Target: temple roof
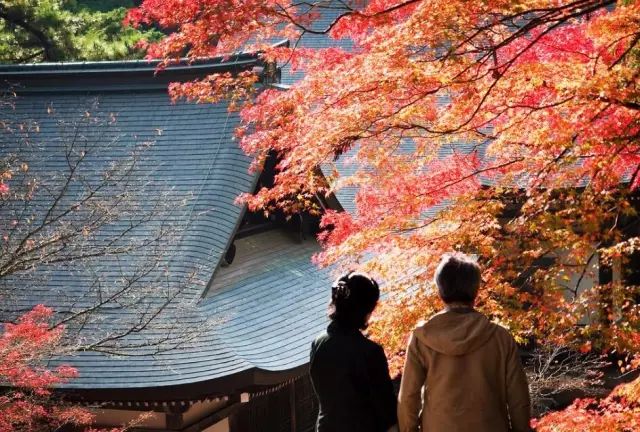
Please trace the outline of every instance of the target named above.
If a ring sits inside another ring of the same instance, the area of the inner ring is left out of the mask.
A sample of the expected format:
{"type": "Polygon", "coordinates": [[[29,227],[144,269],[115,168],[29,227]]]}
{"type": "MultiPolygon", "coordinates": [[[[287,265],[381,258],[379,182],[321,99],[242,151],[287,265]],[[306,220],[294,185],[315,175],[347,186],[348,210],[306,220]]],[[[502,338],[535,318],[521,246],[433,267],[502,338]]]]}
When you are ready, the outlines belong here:
{"type": "MultiPolygon", "coordinates": [[[[86,198],[88,191],[97,190],[94,209],[112,206],[115,211],[69,249],[76,254],[101,248],[109,253],[65,261],[40,262],[35,268],[0,279],[3,317],[7,320],[40,303],[59,311],[59,320],[93,307],[91,318],[70,320],[67,331],[70,340],[86,350],[56,359],[51,365],[70,363],[78,369],[80,376],[64,386],[70,390],[81,390],[82,397],[94,400],[191,400],[278,383],[304,372],[311,338],[325,325],[327,273],[317,270],[310,260],[317,247],[315,240],[299,243],[276,231],[238,240],[239,245],[255,243],[246,257],[241,246],[234,264],[215,272],[242,219],[244,208],[234,202],[239,194],[253,191],[259,173],[249,171],[251,158],[243,153],[233,135],[240,118],[223,104],[172,103],[165,88],[168,82],[186,80],[215,71],[240,71],[260,64],[256,55],[242,54],[226,59],[214,59],[193,65],[182,63],[154,75],[154,65],[141,61],[0,66],[0,80],[18,94],[11,101],[11,127],[0,132],[2,154],[28,163],[28,176],[38,179],[39,188],[30,203],[32,225],[60,214],[66,228],[89,222],[90,211],[62,212],[86,198]],[[71,179],[60,200],[55,200],[67,178],[71,179]],[[107,339],[110,343],[92,348],[92,342],[107,339]],[[69,171],[80,158],[82,162],[70,177],[69,171]]],[[[18,203],[0,208],[3,221],[19,218],[18,203]]]]}

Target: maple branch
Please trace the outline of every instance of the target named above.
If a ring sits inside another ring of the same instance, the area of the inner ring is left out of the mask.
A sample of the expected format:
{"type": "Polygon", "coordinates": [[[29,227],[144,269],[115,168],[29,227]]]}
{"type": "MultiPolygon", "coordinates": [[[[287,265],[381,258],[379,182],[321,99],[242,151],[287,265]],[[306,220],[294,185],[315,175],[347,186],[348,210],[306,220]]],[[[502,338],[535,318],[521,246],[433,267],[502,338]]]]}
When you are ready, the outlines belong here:
{"type": "Polygon", "coordinates": [[[631,51],[638,43],[640,40],[640,31],[639,33],[635,33],[634,37],[625,51],[610,65],[608,69],[611,69],[620,63],[631,51]]]}
{"type": "Polygon", "coordinates": [[[624,101],[617,99],[612,98],[605,96],[594,96],[593,99],[610,104],[618,105],[629,109],[636,110],[640,110],[640,103],[636,102],[628,101],[624,101]]]}
{"type": "Polygon", "coordinates": [[[307,13],[315,8],[322,9],[339,10],[343,9],[347,11],[338,16],[322,30],[314,30],[306,26],[299,23],[296,19],[287,12],[287,8],[279,4],[278,7],[283,11],[280,14],[276,13],[304,32],[309,34],[322,35],[327,34],[338,24],[340,20],[347,16],[356,15],[365,18],[372,18],[391,13],[415,3],[422,1],[423,0],[408,0],[403,2],[371,14],[364,13],[349,6],[343,2],[339,2],[345,7],[339,8],[326,6],[322,6],[322,3],[316,3],[302,2],[294,3],[290,6],[298,6],[302,5],[309,6],[309,11],[305,11],[307,13]]]}
{"type": "Polygon", "coordinates": [[[602,242],[598,242],[594,248],[593,252],[590,255],[586,261],[579,276],[577,280],[574,288],[570,290],[573,294],[574,301],[578,296],[578,292],[580,284],[584,278],[587,272],[589,265],[598,252],[598,248],[601,246],[602,242]]]}
{"type": "Polygon", "coordinates": [[[534,177],[538,180],[535,187],[541,187],[553,168],[567,155],[568,155],[574,144],[577,138],[577,135],[572,136],[571,144],[564,147],[561,152],[557,155],[542,168],[534,177]]]}
{"type": "Polygon", "coordinates": [[[513,164],[524,161],[524,157],[519,157],[512,160],[496,165],[484,168],[478,169],[471,173],[461,177],[453,181],[444,184],[436,188],[420,194],[418,196],[432,195],[437,193],[450,187],[454,186],[467,180],[477,176],[483,173],[502,169],[513,164]]]}
{"type": "Polygon", "coordinates": [[[459,43],[456,47],[449,50],[445,54],[441,59],[443,60],[450,56],[457,56],[467,54],[470,52],[461,52],[458,50],[470,43],[484,32],[489,31],[499,24],[503,24],[507,22],[512,22],[519,18],[523,18],[529,15],[536,15],[524,25],[514,25],[517,31],[510,33],[508,38],[496,44],[474,52],[486,51],[486,55],[477,61],[483,63],[488,58],[494,58],[498,49],[509,44],[515,40],[522,38],[532,30],[542,25],[560,20],[561,24],[572,18],[586,14],[605,7],[616,2],[615,0],[611,0],[603,2],[595,2],[595,10],[580,10],[581,6],[593,3],[591,1],[579,0],[569,4],[552,8],[546,8],[530,9],[514,14],[502,16],[496,21],[480,27],[473,33],[459,43]],[[573,14],[563,16],[557,20],[553,18],[566,10],[570,11],[574,9],[579,9],[573,14]],[[545,12],[542,16],[536,14],[545,12]]]}
{"type": "MultiPolygon", "coordinates": [[[[440,133],[445,134],[449,134],[458,131],[472,122],[476,115],[481,110],[489,96],[499,81],[505,74],[515,63],[515,61],[523,55],[537,43],[540,39],[560,26],[563,23],[556,23],[543,31],[518,53],[504,64],[499,67],[502,69],[487,88],[476,107],[468,117],[468,119],[455,127],[446,129],[440,133]]],[[[494,68],[493,70],[498,70],[498,68],[494,68]]],[[[495,50],[499,47],[491,49],[495,50]]]]}
{"type": "MultiPolygon", "coordinates": [[[[300,29],[303,33],[307,33],[317,35],[323,35],[329,33],[333,27],[334,27],[338,24],[340,20],[346,16],[353,14],[352,10],[338,16],[322,30],[315,30],[304,25],[299,22],[296,18],[289,14],[286,8],[279,4],[277,4],[281,11],[282,12],[275,12],[275,14],[283,18],[284,18],[296,27],[300,29]]],[[[311,10],[318,6],[315,4],[309,9],[311,10]]]]}
{"type": "MultiPolygon", "coordinates": [[[[430,132],[446,135],[459,131],[472,122],[501,78],[515,63],[519,58],[532,48],[545,36],[558,28],[571,19],[591,13],[615,3],[615,0],[591,2],[578,1],[568,5],[556,8],[548,9],[549,13],[546,17],[536,17],[523,26],[518,27],[518,30],[505,39],[483,50],[487,52],[474,65],[470,65],[464,68],[453,77],[453,81],[460,83],[465,83],[457,80],[478,64],[483,64],[489,59],[495,59],[496,52],[501,48],[516,40],[521,38],[532,30],[546,24],[551,24],[511,58],[505,62],[488,69],[484,74],[473,78],[474,81],[496,72],[494,80],[487,88],[476,107],[466,120],[451,128],[430,132]],[[565,9],[569,10],[578,9],[573,12],[563,15],[559,18],[551,18],[565,9]],[[591,5],[581,9],[577,7],[584,4],[591,5]]],[[[444,60],[449,57],[456,57],[460,54],[454,50],[449,50],[440,60],[444,60]]],[[[491,24],[475,32],[473,38],[496,24],[491,24]]],[[[471,41],[471,38],[459,44],[460,47],[471,41]]],[[[525,12],[521,12],[512,17],[524,16],[525,12]]]]}

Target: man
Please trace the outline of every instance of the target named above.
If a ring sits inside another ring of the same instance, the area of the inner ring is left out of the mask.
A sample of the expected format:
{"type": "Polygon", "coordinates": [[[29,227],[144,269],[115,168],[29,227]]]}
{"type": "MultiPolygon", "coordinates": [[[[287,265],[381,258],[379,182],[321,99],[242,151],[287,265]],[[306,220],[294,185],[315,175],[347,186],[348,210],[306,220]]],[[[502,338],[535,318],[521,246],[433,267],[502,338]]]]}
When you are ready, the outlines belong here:
{"type": "Polygon", "coordinates": [[[526,432],[530,431],[530,400],[527,382],[514,340],[507,330],[493,323],[473,308],[481,280],[480,268],[476,262],[461,254],[444,255],[436,270],[435,279],[439,294],[446,306],[444,310],[434,316],[425,324],[416,328],[410,337],[399,395],[398,416],[400,432],[526,432]]]}

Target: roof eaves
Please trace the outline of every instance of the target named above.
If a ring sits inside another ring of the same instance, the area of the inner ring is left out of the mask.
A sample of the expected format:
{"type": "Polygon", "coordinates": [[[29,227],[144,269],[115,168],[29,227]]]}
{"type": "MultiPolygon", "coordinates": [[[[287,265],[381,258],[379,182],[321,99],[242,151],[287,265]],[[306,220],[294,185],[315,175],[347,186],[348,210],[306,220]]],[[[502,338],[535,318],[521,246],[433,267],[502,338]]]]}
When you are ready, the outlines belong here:
{"type": "MultiPolygon", "coordinates": [[[[9,76],[44,74],[87,73],[120,73],[143,72],[156,72],[161,64],[162,60],[143,60],[95,61],[69,62],[50,62],[23,64],[0,64],[0,75],[9,76]]],[[[228,68],[256,63],[260,60],[261,52],[257,51],[249,52],[239,52],[222,56],[197,58],[182,58],[164,67],[163,72],[180,71],[193,71],[198,69],[221,68],[228,68]]],[[[289,46],[289,40],[282,40],[272,45],[276,47],[289,46]]]]}
{"type": "Polygon", "coordinates": [[[129,403],[162,401],[160,402],[199,400],[217,397],[221,397],[236,393],[274,386],[299,377],[305,374],[308,368],[308,363],[288,369],[276,371],[269,371],[256,368],[249,369],[233,374],[206,380],[163,386],[133,387],[127,388],[70,388],[62,386],[56,389],[57,393],[64,394],[67,399],[79,402],[101,402],[108,401],[112,402],[125,401],[129,403]]]}
{"type": "Polygon", "coordinates": [[[269,87],[277,90],[286,91],[288,90],[293,86],[284,84],[277,83],[275,84],[270,84],[269,87]]]}
{"type": "MultiPolygon", "coordinates": [[[[85,62],[28,64],[20,65],[0,65],[0,76],[7,78],[16,77],[42,76],[84,74],[88,75],[111,74],[157,73],[161,61],[131,60],[129,61],[85,62]]],[[[220,57],[208,59],[192,60],[183,59],[176,63],[168,66],[160,71],[161,74],[175,72],[196,72],[202,70],[230,69],[247,67],[259,62],[259,55],[255,53],[243,53],[227,57],[220,57]]]]}

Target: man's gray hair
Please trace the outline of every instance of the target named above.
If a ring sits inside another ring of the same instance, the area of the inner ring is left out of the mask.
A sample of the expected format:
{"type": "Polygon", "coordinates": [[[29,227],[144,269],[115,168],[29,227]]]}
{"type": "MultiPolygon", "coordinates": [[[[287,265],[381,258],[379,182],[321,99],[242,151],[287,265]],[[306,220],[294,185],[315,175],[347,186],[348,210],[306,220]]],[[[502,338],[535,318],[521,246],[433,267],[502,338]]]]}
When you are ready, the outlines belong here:
{"type": "Polygon", "coordinates": [[[476,260],[468,256],[461,253],[448,253],[443,256],[435,272],[434,279],[439,291],[439,295],[445,303],[473,303],[477,295],[481,280],[481,270],[476,260]]]}

